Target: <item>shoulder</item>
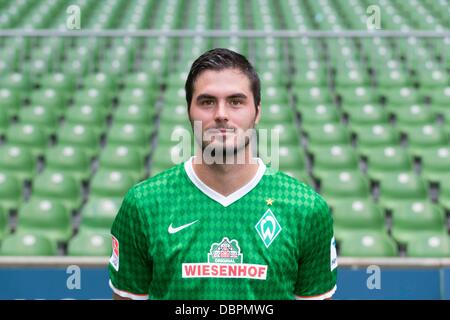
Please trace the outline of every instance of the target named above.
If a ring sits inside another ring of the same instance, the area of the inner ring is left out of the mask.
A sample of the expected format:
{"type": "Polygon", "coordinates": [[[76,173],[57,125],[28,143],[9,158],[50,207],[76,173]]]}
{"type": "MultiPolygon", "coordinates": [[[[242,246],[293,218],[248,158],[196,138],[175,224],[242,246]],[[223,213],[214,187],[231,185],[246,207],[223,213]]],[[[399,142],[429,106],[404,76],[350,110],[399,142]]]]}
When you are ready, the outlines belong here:
{"type": "Polygon", "coordinates": [[[300,206],[303,211],[311,211],[328,212],[328,206],[325,199],[311,186],[294,178],[283,172],[271,169],[266,172],[265,178],[271,189],[277,190],[277,192],[282,193],[287,200],[291,200],[295,206],[300,206]]]}
{"type": "Polygon", "coordinates": [[[152,177],[142,181],[132,186],[129,190],[127,196],[132,196],[138,203],[140,199],[148,199],[155,195],[161,195],[165,193],[170,192],[175,189],[170,186],[179,184],[183,176],[183,164],[179,164],[159,173],[152,177]]]}

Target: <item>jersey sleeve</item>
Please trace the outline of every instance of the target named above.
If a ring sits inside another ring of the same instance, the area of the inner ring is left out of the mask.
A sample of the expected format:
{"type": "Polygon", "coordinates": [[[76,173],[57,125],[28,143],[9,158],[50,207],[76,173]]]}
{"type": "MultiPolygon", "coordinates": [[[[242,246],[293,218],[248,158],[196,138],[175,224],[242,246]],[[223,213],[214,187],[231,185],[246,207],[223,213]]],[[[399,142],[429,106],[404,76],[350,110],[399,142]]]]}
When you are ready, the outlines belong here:
{"type": "Polygon", "coordinates": [[[328,206],[321,196],[316,195],[314,209],[305,217],[301,241],[302,245],[296,284],[294,292],[296,299],[328,299],[333,295],[336,289],[337,265],[337,257],[333,232],[333,220],[328,206]]]}
{"type": "Polygon", "coordinates": [[[112,236],[112,254],[109,263],[109,275],[110,279],[109,283],[112,290],[120,296],[128,298],[141,300],[148,299],[148,296],[152,273],[152,267],[151,258],[148,254],[148,248],[149,244],[147,237],[144,232],[144,224],[139,212],[134,194],[134,190],[132,187],[126,195],[112,226],[111,232],[112,236]]]}

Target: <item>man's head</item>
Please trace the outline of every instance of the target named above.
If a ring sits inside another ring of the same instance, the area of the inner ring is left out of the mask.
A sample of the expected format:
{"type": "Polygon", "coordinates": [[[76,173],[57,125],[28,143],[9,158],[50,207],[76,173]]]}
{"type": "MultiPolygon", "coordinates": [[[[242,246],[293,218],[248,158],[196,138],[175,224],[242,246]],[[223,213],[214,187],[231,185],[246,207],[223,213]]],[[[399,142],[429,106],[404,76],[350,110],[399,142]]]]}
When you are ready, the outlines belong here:
{"type": "Polygon", "coordinates": [[[237,69],[247,76],[253,96],[255,107],[260,106],[261,95],[260,80],[255,70],[245,56],[228,49],[220,48],[216,48],[206,52],[196,59],[192,65],[185,84],[186,99],[188,108],[189,110],[190,108],[195,88],[195,83],[199,75],[206,70],[220,71],[226,69],[237,69]]]}
{"type": "Polygon", "coordinates": [[[213,149],[213,153],[218,150],[223,154],[237,154],[248,146],[250,140],[248,136],[249,129],[253,129],[260,119],[260,84],[258,76],[251,65],[244,56],[226,49],[214,49],[205,53],[196,60],[192,66],[186,82],[186,95],[189,118],[194,128],[194,133],[203,150],[207,148],[213,149]],[[201,133],[195,130],[195,122],[201,123],[201,133]]]}

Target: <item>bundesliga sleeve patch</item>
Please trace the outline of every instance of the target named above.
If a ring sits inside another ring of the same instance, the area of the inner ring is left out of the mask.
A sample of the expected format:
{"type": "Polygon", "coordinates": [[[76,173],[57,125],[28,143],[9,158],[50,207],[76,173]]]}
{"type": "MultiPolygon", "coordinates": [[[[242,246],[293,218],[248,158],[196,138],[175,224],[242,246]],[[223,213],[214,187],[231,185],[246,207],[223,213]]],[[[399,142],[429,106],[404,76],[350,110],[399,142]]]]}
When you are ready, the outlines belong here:
{"type": "Polygon", "coordinates": [[[116,271],[119,271],[119,242],[113,235],[112,237],[112,254],[109,261],[110,263],[116,271]]]}
{"type": "Polygon", "coordinates": [[[333,236],[331,240],[330,251],[330,266],[332,272],[338,265],[337,258],[336,246],[336,242],[334,237],[333,236]]]}
{"type": "Polygon", "coordinates": [[[267,274],[267,265],[249,264],[243,263],[243,255],[240,251],[240,248],[237,240],[230,240],[225,236],[220,243],[213,243],[207,256],[208,258],[208,262],[202,263],[182,263],[182,278],[245,278],[261,280],[266,280],[267,274]]]}

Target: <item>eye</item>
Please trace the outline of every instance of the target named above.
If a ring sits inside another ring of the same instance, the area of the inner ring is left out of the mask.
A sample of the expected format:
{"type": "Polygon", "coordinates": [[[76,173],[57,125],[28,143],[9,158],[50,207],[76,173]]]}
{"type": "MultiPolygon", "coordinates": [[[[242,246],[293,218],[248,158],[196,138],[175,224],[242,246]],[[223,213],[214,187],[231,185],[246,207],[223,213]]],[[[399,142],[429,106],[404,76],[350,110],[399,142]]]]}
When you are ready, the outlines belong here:
{"type": "Polygon", "coordinates": [[[206,100],[202,100],[201,103],[202,106],[210,106],[214,104],[214,100],[210,99],[206,100]]]}
{"type": "Polygon", "coordinates": [[[239,106],[243,104],[244,103],[240,100],[238,99],[234,99],[230,101],[230,104],[233,106],[239,106]]]}

